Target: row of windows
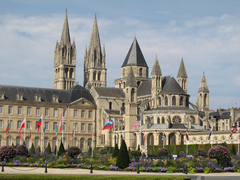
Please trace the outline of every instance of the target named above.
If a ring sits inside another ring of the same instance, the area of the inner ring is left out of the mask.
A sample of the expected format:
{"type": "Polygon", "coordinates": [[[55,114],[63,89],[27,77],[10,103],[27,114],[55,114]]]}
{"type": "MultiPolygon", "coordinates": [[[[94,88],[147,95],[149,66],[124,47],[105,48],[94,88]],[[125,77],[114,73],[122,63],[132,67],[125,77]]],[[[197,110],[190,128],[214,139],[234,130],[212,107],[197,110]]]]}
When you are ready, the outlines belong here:
{"type": "MultiPolygon", "coordinates": [[[[31,121],[27,121],[26,124],[26,129],[30,129],[32,128],[31,123],[31,121]]],[[[46,130],[49,130],[49,122],[44,122],[44,126],[46,130]]],[[[53,130],[57,130],[56,129],[58,126],[58,122],[53,122],[53,130]]],[[[17,121],[17,129],[19,129],[21,127],[22,121],[17,121]]],[[[81,131],[85,131],[85,123],[81,123],[81,131]]],[[[78,123],[74,123],[74,127],[73,125],[75,131],[79,130],[78,129],[78,123]]],[[[88,124],[88,130],[89,132],[92,131],[92,124],[88,124]]],[[[67,130],[66,129],[66,124],[64,121],[62,128],[63,131],[67,130]]],[[[0,128],[3,128],[3,120],[0,120],[0,128]]],[[[10,122],[10,129],[12,129],[13,124],[12,120],[8,121],[10,122]]],[[[35,129],[39,129],[37,127],[37,122],[39,121],[36,121],[35,129]]]]}
{"type": "MultiPolygon", "coordinates": [[[[36,149],[39,145],[40,147],[40,140],[37,136],[34,140],[34,146],[36,149]]],[[[48,139],[46,136],[43,141],[43,148],[45,149],[47,147],[48,143],[48,139]]],[[[85,141],[85,139],[81,138],[79,144],[80,144],[80,148],[83,149],[84,149],[85,141]]],[[[8,146],[12,145],[11,135],[7,137],[6,145],[8,145],[8,146]]],[[[27,149],[28,148],[30,148],[30,138],[28,137],[26,137],[25,141],[27,149]]],[[[55,147],[57,143],[58,140],[55,138],[53,138],[52,141],[52,149],[55,149],[55,147]]],[[[89,138],[87,141],[88,148],[90,147],[92,143],[92,139],[89,138]]],[[[77,138],[73,139],[73,144],[71,145],[76,146],[77,146],[78,142],[77,138]]],[[[20,139],[18,136],[16,139],[16,146],[20,145],[20,139]]],[[[0,148],[3,144],[2,143],[2,139],[0,136],[0,148]]],[[[65,147],[65,138],[63,138],[62,142],[65,147]]]]}
{"type": "MultiPolygon", "coordinates": [[[[166,96],[163,100],[164,100],[164,103],[162,103],[162,99],[161,97],[158,97],[158,105],[160,106],[164,104],[166,106],[170,105],[175,106],[177,105],[176,101],[176,97],[174,95],[171,100],[172,100],[171,103],[172,101],[171,105],[169,102],[169,98],[167,97],[166,96]]],[[[184,97],[181,96],[180,99],[179,104],[180,106],[184,105],[184,97]]],[[[186,106],[188,106],[189,102],[188,103],[188,98],[186,98],[186,106]]]]}
{"type": "MultiPolygon", "coordinates": [[[[8,106],[8,114],[13,114],[13,108],[12,106],[8,106]]],[[[31,115],[32,113],[32,109],[31,107],[27,107],[27,115],[31,115]]],[[[58,117],[58,109],[54,109],[53,111],[53,115],[54,117],[58,117]]],[[[18,115],[22,115],[22,107],[18,107],[18,115]]],[[[40,108],[36,108],[36,116],[40,116],[40,108]]],[[[45,108],[45,116],[49,116],[49,108],[45,108]]],[[[78,118],[78,110],[74,110],[73,116],[76,118],[77,116],[78,118]]],[[[81,118],[84,118],[85,116],[85,110],[81,110],[81,118]]],[[[88,111],[88,118],[92,118],[92,111],[88,111]]],[[[0,114],[3,114],[3,106],[0,106],[0,114]]],[[[63,117],[66,117],[66,109],[63,109],[63,117]]]]}

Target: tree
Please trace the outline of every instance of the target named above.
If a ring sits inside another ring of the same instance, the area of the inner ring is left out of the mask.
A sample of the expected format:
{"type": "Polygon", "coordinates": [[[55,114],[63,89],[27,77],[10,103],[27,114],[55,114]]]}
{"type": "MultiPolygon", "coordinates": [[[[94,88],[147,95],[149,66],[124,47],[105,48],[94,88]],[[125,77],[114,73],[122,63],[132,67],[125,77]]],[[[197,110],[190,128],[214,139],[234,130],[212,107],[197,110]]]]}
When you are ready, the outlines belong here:
{"type": "Polygon", "coordinates": [[[30,154],[35,154],[35,149],[33,143],[32,144],[32,145],[29,151],[30,154]]]}
{"type": "Polygon", "coordinates": [[[47,152],[49,154],[53,153],[51,152],[51,148],[50,143],[49,141],[47,148],[46,146],[45,152],[47,152]]]}
{"type": "Polygon", "coordinates": [[[8,161],[10,159],[14,158],[16,155],[16,149],[14,147],[10,146],[4,146],[0,147],[0,158],[3,162],[4,160],[8,161]]]}
{"type": "Polygon", "coordinates": [[[206,150],[204,149],[198,149],[197,154],[199,156],[201,156],[206,157],[207,155],[206,150]]]}
{"type": "Polygon", "coordinates": [[[67,155],[68,153],[68,156],[72,157],[70,158],[75,158],[81,153],[81,149],[77,147],[70,147],[68,150],[67,155]]]}
{"type": "Polygon", "coordinates": [[[65,151],[62,141],[61,141],[58,153],[58,156],[63,156],[61,155],[65,154],[65,151]]]}
{"type": "Polygon", "coordinates": [[[232,145],[231,154],[236,155],[236,150],[234,145],[232,145]]]}
{"type": "Polygon", "coordinates": [[[113,158],[118,156],[119,152],[119,149],[117,144],[116,143],[112,154],[112,156],[113,158]]]}
{"type": "Polygon", "coordinates": [[[92,149],[90,145],[88,151],[88,156],[90,157],[92,154],[92,149]]]}
{"type": "Polygon", "coordinates": [[[41,152],[40,146],[38,146],[36,150],[36,152],[41,152]]]}
{"type": "Polygon", "coordinates": [[[17,156],[18,155],[24,156],[22,155],[28,155],[28,148],[24,145],[18,145],[16,149],[17,156]]]}
{"type": "Polygon", "coordinates": [[[128,153],[126,144],[124,140],[122,140],[121,146],[119,151],[116,165],[120,168],[123,169],[128,167],[130,162],[129,154],[128,153]]]}
{"type": "Polygon", "coordinates": [[[209,158],[213,159],[217,159],[219,165],[220,164],[225,165],[229,164],[230,160],[231,160],[229,150],[228,152],[228,148],[221,145],[216,145],[209,149],[208,154],[209,158]]]}

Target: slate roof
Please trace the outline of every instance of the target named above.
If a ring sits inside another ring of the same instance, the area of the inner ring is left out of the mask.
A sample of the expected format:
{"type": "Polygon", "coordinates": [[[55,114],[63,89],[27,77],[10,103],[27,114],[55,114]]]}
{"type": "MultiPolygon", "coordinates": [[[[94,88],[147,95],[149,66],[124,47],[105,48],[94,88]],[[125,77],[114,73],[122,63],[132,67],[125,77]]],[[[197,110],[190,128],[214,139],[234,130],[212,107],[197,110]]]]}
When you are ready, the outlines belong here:
{"type": "Polygon", "coordinates": [[[173,124],[171,123],[169,128],[172,129],[186,129],[186,126],[183,124],[173,124]]]}
{"type": "Polygon", "coordinates": [[[191,129],[204,129],[203,126],[195,125],[191,125],[191,129]]]}
{"type": "Polygon", "coordinates": [[[230,111],[226,111],[228,112],[224,112],[220,115],[219,119],[229,119],[230,117],[230,111]]]}
{"type": "Polygon", "coordinates": [[[46,88],[26,87],[17,86],[1,85],[0,86],[0,91],[4,92],[4,96],[5,100],[9,100],[16,101],[17,99],[17,94],[19,93],[23,93],[23,101],[33,102],[37,102],[35,100],[35,95],[40,93],[41,97],[41,102],[53,103],[51,102],[53,102],[52,98],[54,94],[58,96],[59,103],[65,103],[67,104],[75,101],[81,98],[84,98],[88,100],[93,103],[95,103],[93,98],[88,90],[83,87],[79,85],[74,85],[71,89],[67,90],[62,90],[46,88]]]}
{"type": "Polygon", "coordinates": [[[162,74],[160,66],[158,60],[157,56],[156,56],[152,70],[151,75],[152,76],[156,75],[161,76],[162,74]]]}
{"type": "Polygon", "coordinates": [[[167,92],[165,93],[178,94],[186,94],[186,93],[177,82],[172,76],[167,76],[169,77],[164,77],[166,78],[162,80],[166,82],[164,84],[163,82],[163,87],[161,92],[163,93],[167,92]]]}
{"type": "Polygon", "coordinates": [[[151,82],[152,84],[151,79],[146,80],[148,81],[143,81],[139,87],[137,91],[137,96],[140,96],[151,95],[151,82]]]}
{"type": "Polygon", "coordinates": [[[133,65],[136,66],[141,66],[148,67],[146,62],[139,45],[137,41],[136,37],[135,37],[131,46],[125,59],[123,65],[122,63],[122,67],[127,66],[133,65]]]}
{"type": "Polygon", "coordinates": [[[111,87],[95,87],[95,89],[99,95],[99,96],[114,97],[121,98],[125,98],[125,94],[123,90],[123,89],[111,87]]]}
{"type": "Polygon", "coordinates": [[[183,60],[183,57],[181,60],[181,63],[178,71],[177,78],[187,78],[188,77],[187,74],[183,60]]]}

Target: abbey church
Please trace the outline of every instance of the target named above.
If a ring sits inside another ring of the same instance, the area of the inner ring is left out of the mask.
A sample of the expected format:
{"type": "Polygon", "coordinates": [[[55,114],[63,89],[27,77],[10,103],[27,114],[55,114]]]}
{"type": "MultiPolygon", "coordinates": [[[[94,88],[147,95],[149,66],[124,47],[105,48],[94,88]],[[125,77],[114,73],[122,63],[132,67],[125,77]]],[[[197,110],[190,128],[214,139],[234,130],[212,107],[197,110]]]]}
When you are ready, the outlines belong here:
{"type": "Polygon", "coordinates": [[[54,76],[53,89],[0,85],[0,146],[7,145],[18,145],[25,141],[28,148],[33,144],[35,148],[40,147],[44,150],[49,142],[53,148],[59,147],[61,140],[65,147],[76,146],[80,147],[83,151],[87,151],[89,147],[112,147],[116,144],[120,145],[123,138],[129,148],[135,149],[139,146],[145,152],[148,145],[195,144],[220,143],[224,142],[237,144],[238,136],[229,136],[233,126],[240,121],[240,110],[236,108],[222,109],[215,111],[209,111],[209,90],[205,74],[203,72],[201,81],[199,82],[198,99],[196,103],[192,102],[188,93],[188,77],[183,58],[179,58],[179,68],[176,78],[164,75],[156,55],[154,64],[150,71],[136,37],[134,37],[128,52],[123,52],[123,61],[119,78],[114,81],[115,87],[107,87],[106,50],[101,44],[96,15],[94,20],[92,32],[89,46],[85,49],[84,60],[84,72],[81,72],[84,78],[83,86],[76,83],[76,53],[77,49],[75,41],[71,42],[67,13],[66,11],[60,42],[56,43],[54,55],[54,76]],[[110,119],[114,119],[114,129],[101,130],[110,119]],[[38,132],[36,125],[40,118],[44,119],[41,128],[45,130],[45,134],[38,132]],[[26,128],[19,133],[19,129],[24,118],[26,122],[26,128]],[[132,128],[138,119],[141,123],[133,132],[132,128]],[[59,131],[59,121],[63,118],[62,132],[59,131]],[[211,139],[209,139],[209,130],[212,126],[213,132],[211,139]],[[186,130],[189,134],[189,141],[186,140],[186,130]],[[9,124],[10,128],[7,134],[6,129],[9,124]]]}

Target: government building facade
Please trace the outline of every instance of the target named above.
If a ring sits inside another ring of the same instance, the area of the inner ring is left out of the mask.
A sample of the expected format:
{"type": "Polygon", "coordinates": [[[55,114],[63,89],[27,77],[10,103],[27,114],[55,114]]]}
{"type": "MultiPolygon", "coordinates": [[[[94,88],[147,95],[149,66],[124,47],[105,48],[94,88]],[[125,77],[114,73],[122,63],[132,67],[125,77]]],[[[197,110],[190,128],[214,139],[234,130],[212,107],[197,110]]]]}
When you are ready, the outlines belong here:
{"type": "Polygon", "coordinates": [[[53,150],[62,141],[65,148],[72,146],[78,146],[84,151],[88,151],[89,147],[104,147],[117,145],[120,147],[123,138],[129,148],[134,149],[140,146],[142,151],[146,151],[147,145],[195,144],[220,143],[238,143],[239,137],[235,134],[230,137],[231,130],[240,120],[240,108],[221,109],[214,111],[209,111],[209,90],[205,74],[203,73],[199,86],[197,103],[191,102],[187,87],[188,77],[183,58],[179,60],[179,66],[177,77],[163,75],[157,56],[153,59],[154,63],[150,74],[148,66],[136,37],[134,37],[129,49],[123,61],[120,78],[114,81],[115,87],[107,87],[107,76],[105,47],[101,45],[96,15],[94,20],[90,43],[84,54],[84,79],[83,86],[76,83],[76,46],[74,40],[71,44],[69,25],[66,11],[60,43],[56,43],[54,55],[54,76],[53,89],[0,85],[0,146],[7,145],[19,145],[24,141],[29,149],[32,143],[37,147],[45,148],[49,142],[53,150]],[[109,130],[101,130],[110,119],[114,119],[114,128],[109,130]],[[41,117],[43,121],[39,133],[36,125],[41,117]],[[19,129],[24,119],[26,119],[26,124],[19,135],[19,129]],[[142,125],[131,131],[137,119],[142,125]],[[63,120],[62,131],[58,132],[61,116],[63,120]],[[209,133],[211,126],[214,131],[209,141],[209,133]],[[189,141],[186,140],[186,132],[188,128],[189,141]],[[8,134],[6,131],[8,124],[10,128],[8,134]],[[44,135],[41,133],[45,129],[44,135]]]}

